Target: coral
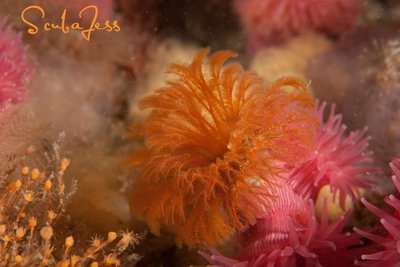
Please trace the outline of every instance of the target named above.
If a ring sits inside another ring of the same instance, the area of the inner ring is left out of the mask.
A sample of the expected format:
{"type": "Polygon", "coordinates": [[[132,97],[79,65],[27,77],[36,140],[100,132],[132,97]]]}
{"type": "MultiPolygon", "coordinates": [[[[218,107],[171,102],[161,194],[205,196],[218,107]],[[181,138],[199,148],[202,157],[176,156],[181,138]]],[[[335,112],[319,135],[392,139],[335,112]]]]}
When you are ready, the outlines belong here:
{"type": "Polygon", "coordinates": [[[106,240],[98,236],[94,237],[87,248],[77,236],[66,235],[70,224],[65,212],[67,202],[76,190],[76,183],[72,181],[66,182],[64,175],[70,163],[69,159],[61,156],[59,152],[60,142],[53,143],[51,150],[44,155],[42,151],[31,147],[28,151],[28,156],[24,159],[28,164],[16,167],[6,175],[1,175],[0,224],[0,266],[89,266],[97,266],[102,263],[106,266],[119,266],[125,259],[127,249],[138,242],[138,236],[132,232],[126,231],[118,233],[110,231],[106,240]],[[32,163],[34,167],[28,166],[32,163]]]}
{"type": "Polygon", "coordinates": [[[344,210],[346,197],[349,196],[355,203],[361,194],[360,189],[371,189],[372,182],[367,176],[368,173],[378,172],[371,164],[372,160],[372,152],[367,150],[369,137],[365,135],[366,129],[359,131],[350,132],[350,135],[345,136],[346,127],[342,122],[342,116],[335,113],[335,106],[333,105],[326,121],[323,118],[326,102],[316,106],[316,110],[321,124],[317,131],[316,143],[313,151],[300,165],[295,168],[289,178],[291,184],[296,192],[300,194],[305,198],[311,198],[315,201],[321,188],[326,185],[330,185],[334,200],[337,195],[341,206],[344,210]]]}
{"type": "Polygon", "coordinates": [[[275,0],[236,0],[235,7],[240,17],[242,25],[247,36],[247,44],[249,51],[254,52],[264,46],[277,43],[291,36],[299,33],[305,30],[312,29],[324,32],[333,35],[338,35],[345,31],[350,29],[355,25],[357,16],[360,10],[361,1],[357,0],[308,0],[304,1],[288,0],[277,1],[275,0]]]}
{"type": "MultiPolygon", "coordinates": [[[[357,261],[356,264],[360,266],[398,266],[400,259],[400,255],[398,247],[400,236],[398,228],[400,224],[400,200],[392,195],[387,196],[384,201],[394,210],[390,211],[386,211],[373,205],[363,198],[362,201],[365,206],[375,215],[380,218],[380,222],[387,232],[386,236],[377,235],[356,228],[353,230],[362,236],[370,240],[378,245],[375,253],[369,254],[365,254],[361,256],[361,261],[357,261]]],[[[400,160],[394,160],[390,165],[393,172],[392,180],[398,192],[400,192],[400,160]]]]}
{"type": "Polygon", "coordinates": [[[285,78],[278,81],[267,90],[263,89],[259,78],[249,73],[244,72],[238,63],[231,63],[223,68],[224,63],[235,54],[226,50],[212,55],[205,68],[204,59],[209,51],[201,49],[191,65],[173,65],[171,72],[178,75],[178,80],[167,82],[167,86],[159,90],[155,94],[144,99],[140,104],[140,109],[151,108],[152,112],[138,128],[146,147],[134,154],[130,161],[131,165],[139,165],[139,171],[130,203],[133,214],[145,220],[150,227],[153,233],[160,234],[160,225],[164,224],[177,235],[178,244],[184,243],[189,246],[212,245],[225,241],[235,232],[244,230],[262,216],[271,198],[266,189],[282,171],[284,163],[292,164],[308,153],[314,142],[314,131],[317,120],[312,109],[313,102],[307,93],[305,83],[293,78],[285,78]]]}
{"type": "Polygon", "coordinates": [[[16,103],[23,101],[27,95],[27,87],[33,76],[34,69],[32,61],[26,51],[26,47],[23,46],[20,35],[14,33],[10,26],[7,26],[7,19],[1,19],[0,22],[0,109],[4,108],[5,104],[9,101],[16,103]]]}
{"type": "Polygon", "coordinates": [[[201,252],[199,253],[215,266],[227,267],[232,266],[252,267],[261,266],[347,266],[357,257],[348,248],[353,245],[359,244],[359,238],[355,235],[347,233],[342,233],[345,225],[350,215],[350,211],[333,223],[328,223],[328,214],[327,205],[325,204],[320,222],[315,216],[313,202],[310,200],[305,200],[299,195],[294,192],[291,187],[283,182],[276,187],[276,195],[279,196],[266,213],[264,218],[258,220],[257,224],[251,228],[245,235],[247,238],[244,248],[236,259],[225,257],[212,248],[211,255],[201,252]],[[332,257],[336,260],[332,262],[332,257]]]}

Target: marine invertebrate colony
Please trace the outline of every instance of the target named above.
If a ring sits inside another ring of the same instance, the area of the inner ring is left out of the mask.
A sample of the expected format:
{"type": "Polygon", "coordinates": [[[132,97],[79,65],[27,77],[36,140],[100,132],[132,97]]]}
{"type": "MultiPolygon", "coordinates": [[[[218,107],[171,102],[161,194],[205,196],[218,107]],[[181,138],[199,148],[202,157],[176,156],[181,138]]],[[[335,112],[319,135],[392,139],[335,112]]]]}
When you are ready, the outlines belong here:
{"type": "Polygon", "coordinates": [[[334,196],[339,198],[340,206],[344,209],[345,200],[348,195],[355,201],[360,194],[359,188],[369,189],[372,183],[366,176],[368,172],[377,171],[370,166],[371,158],[371,152],[366,151],[369,138],[365,136],[365,130],[352,132],[348,136],[344,136],[346,128],[342,123],[341,115],[335,114],[334,106],[332,106],[326,121],[324,121],[324,111],[327,103],[316,104],[315,111],[320,123],[316,128],[316,141],[310,153],[298,162],[292,170],[288,166],[288,171],[284,179],[275,180],[275,185],[269,188],[269,194],[276,196],[262,218],[258,219],[256,224],[243,234],[243,247],[237,257],[233,259],[224,256],[215,250],[211,250],[211,255],[200,252],[209,262],[218,266],[330,266],[334,265],[349,266],[358,257],[360,250],[349,248],[353,245],[361,245],[359,238],[356,234],[341,233],[351,213],[351,210],[332,223],[328,223],[328,203],[326,198],[324,202],[320,222],[316,217],[314,206],[317,196],[323,186],[328,185],[334,196]]]}
{"type": "Polygon", "coordinates": [[[306,0],[302,1],[292,0],[236,0],[236,9],[240,17],[246,35],[249,50],[253,52],[257,51],[260,47],[277,43],[291,36],[308,29],[313,29],[333,35],[337,35],[353,27],[356,21],[356,17],[360,10],[361,1],[357,0],[306,0]]]}
{"type": "Polygon", "coordinates": [[[76,190],[76,181],[66,181],[65,174],[71,161],[59,154],[59,142],[52,145],[52,151],[47,151],[42,155],[43,151],[33,147],[28,148],[25,158],[20,160],[32,162],[22,165],[20,161],[11,171],[7,169],[7,174],[3,174],[4,170],[0,169],[0,266],[98,266],[102,264],[106,266],[117,266],[126,259],[127,248],[136,245],[139,237],[131,231],[109,232],[106,240],[98,236],[94,237],[88,246],[84,245],[77,235],[65,236],[70,230],[69,219],[65,216],[67,203],[76,190]]]}
{"type": "Polygon", "coordinates": [[[309,152],[314,140],[314,131],[317,121],[312,108],[313,103],[307,92],[305,84],[297,79],[291,78],[282,79],[273,84],[268,90],[264,90],[259,79],[254,75],[244,72],[238,63],[232,63],[223,67],[224,63],[236,54],[228,51],[217,52],[210,57],[208,65],[203,66],[208,50],[201,50],[191,65],[172,65],[171,73],[177,74],[177,80],[168,82],[166,87],[159,90],[152,96],[145,98],[140,104],[140,109],[151,108],[152,112],[140,127],[145,146],[143,150],[136,152],[131,160],[131,165],[139,165],[139,172],[130,203],[132,212],[146,221],[154,233],[159,234],[160,226],[164,225],[176,234],[178,244],[184,243],[189,246],[210,245],[221,243],[230,237],[234,232],[243,231],[263,215],[272,198],[268,188],[283,171],[284,164],[293,164],[309,152]]]}
{"type": "Polygon", "coordinates": [[[23,101],[27,95],[26,88],[33,75],[33,64],[26,52],[26,47],[22,46],[21,36],[13,32],[10,26],[6,26],[7,20],[3,18],[0,22],[0,109],[4,107],[5,103],[9,101],[15,103],[23,101]]]}
{"type": "MultiPolygon", "coordinates": [[[[400,262],[399,241],[400,237],[400,233],[398,228],[400,224],[400,201],[396,196],[390,195],[385,198],[385,202],[393,209],[392,213],[376,207],[370,203],[366,199],[362,199],[363,204],[375,215],[380,218],[380,222],[387,232],[386,236],[377,235],[356,228],[353,230],[364,237],[369,239],[378,245],[377,252],[372,254],[361,255],[361,261],[357,261],[356,264],[360,266],[398,266],[400,262]]],[[[393,172],[392,180],[398,192],[400,192],[400,160],[394,160],[390,165],[393,172]]]]}
{"type": "Polygon", "coordinates": [[[199,253],[205,257],[214,266],[228,267],[233,266],[254,267],[261,266],[279,266],[283,267],[292,266],[348,266],[356,257],[352,252],[348,250],[349,246],[359,244],[359,238],[355,235],[343,233],[342,232],[349,216],[350,212],[343,216],[333,223],[328,223],[328,212],[326,204],[324,207],[322,217],[320,222],[316,217],[312,200],[306,200],[296,193],[293,190],[284,180],[273,190],[277,190],[276,195],[279,196],[266,213],[264,218],[258,220],[257,224],[252,227],[249,231],[245,233],[246,238],[245,245],[240,254],[236,259],[229,258],[222,255],[215,250],[211,250],[211,255],[201,252],[199,253]],[[335,261],[331,262],[334,254],[335,261]]]}
{"type": "Polygon", "coordinates": [[[377,168],[371,168],[372,156],[372,152],[367,150],[369,137],[365,135],[366,129],[352,132],[347,136],[345,136],[346,127],[342,122],[342,116],[335,113],[335,107],[332,106],[326,122],[324,122],[324,111],[327,103],[322,103],[321,105],[317,105],[316,109],[321,125],[317,130],[317,134],[315,147],[312,153],[302,161],[302,163],[294,169],[289,178],[291,184],[296,192],[300,194],[305,198],[311,198],[316,201],[318,194],[323,186],[329,185],[335,199],[337,195],[342,209],[345,205],[346,196],[349,196],[355,202],[361,195],[360,189],[369,189],[373,183],[367,176],[368,173],[378,172],[377,168]]]}

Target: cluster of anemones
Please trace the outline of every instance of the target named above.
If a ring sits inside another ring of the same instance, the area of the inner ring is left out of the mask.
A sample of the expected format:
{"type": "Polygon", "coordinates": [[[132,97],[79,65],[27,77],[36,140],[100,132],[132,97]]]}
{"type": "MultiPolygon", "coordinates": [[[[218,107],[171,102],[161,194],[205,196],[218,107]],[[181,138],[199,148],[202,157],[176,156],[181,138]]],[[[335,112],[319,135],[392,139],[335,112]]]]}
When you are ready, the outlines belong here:
{"type": "Polygon", "coordinates": [[[244,72],[238,63],[224,64],[234,54],[227,51],[218,52],[210,56],[207,66],[204,62],[208,51],[202,50],[191,65],[173,65],[172,72],[178,76],[154,95],[146,98],[140,104],[141,108],[151,108],[152,112],[144,122],[136,129],[144,140],[144,148],[133,155],[131,165],[138,165],[139,170],[131,200],[131,208],[133,213],[147,222],[153,233],[159,234],[161,225],[176,234],[178,244],[185,244],[189,246],[211,246],[223,243],[235,233],[244,233],[248,238],[246,245],[238,258],[232,260],[216,255],[210,257],[210,261],[225,265],[237,261],[253,266],[266,263],[278,266],[303,262],[319,263],[325,261],[324,254],[328,257],[334,249],[341,252],[345,261],[355,260],[346,248],[359,242],[357,238],[341,233],[347,217],[341,218],[333,224],[328,223],[326,205],[320,222],[317,218],[314,209],[316,197],[323,186],[329,185],[334,195],[338,194],[340,203],[348,196],[356,202],[360,189],[369,189],[371,182],[365,175],[374,170],[370,167],[371,153],[367,151],[368,139],[362,130],[345,135],[346,128],[341,122],[341,117],[332,110],[326,122],[323,118],[325,104],[315,106],[304,82],[294,78],[284,78],[277,81],[269,88],[263,88],[259,79],[255,75],[244,72]]]}
{"type": "Polygon", "coordinates": [[[200,252],[209,262],[217,266],[331,266],[335,265],[346,266],[351,265],[359,256],[359,250],[350,248],[361,244],[359,235],[351,233],[343,233],[343,229],[350,215],[351,210],[332,223],[328,223],[328,205],[325,199],[320,220],[315,213],[314,204],[321,189],[326,185],[330,187],[335,199],[337,194],[342,208],[344,208],[344,201],[348,196],[356,202],[360,194],[359,189],[369,189],[373,182],[366,175],[377,170],[370,167],[371,153],[367,151],[368,139],[365,135],[365,130],[353,132],[346,136],[344,134],[346,128],[341,122],[341,116],[334,113],[333,106],[325,123],[323,117],[326,104],[316,106],[315,112],[319,118],[320,124],[316,130],[316,141],[312,150],[300,163],[293,167],[289,166],[286,176],[272,187],[270,193],[276,197],[262,218],[243,235],[245,240],[242,250],[236,258],[229,258],[221,255],[215,250],[211,250],[211,255],[200,252]]]}

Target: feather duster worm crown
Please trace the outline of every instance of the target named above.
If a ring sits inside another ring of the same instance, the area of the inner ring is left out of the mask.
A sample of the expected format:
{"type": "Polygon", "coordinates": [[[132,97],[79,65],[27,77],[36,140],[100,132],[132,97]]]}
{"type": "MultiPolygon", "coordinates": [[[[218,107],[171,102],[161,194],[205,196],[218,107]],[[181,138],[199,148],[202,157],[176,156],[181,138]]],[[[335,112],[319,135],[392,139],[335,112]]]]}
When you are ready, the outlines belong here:
{"type": "Polygon", "coordinates": [[[262,88],[260,79],[254,75],[243,71],[239,63],[228,64],[224,67],[225,62],[236,54],[228,51],[217,52],[210,56],[208,64],[204,63],[208,50],[201,50],[191,65],[173,65],[171,71],[178,79],[168,82],[166,87],[158,90],[155,95],[146,98],[139,104],[142,109],[151,108],[152,112],[140,127],[144,142],[144,149],[135,153],[131,160],[132,165],[139,165],[139,172],[130,203],[132,213],[146,221],[153,233],[159,234],[161,225],[175,233],[179,245],[184,243],[190,247],[202,245],[214,245],[223,242],[236,232],[244,230],[264,214],[272,197],[267,190],[279,172],[282,161],[291,163],[309,152],[314,136],[316,122],[311,101],[303,82],[293,78],[287,78],[279,81],[268,90],[262,88]],[[293,87],[289,91],[286,87],[293,87]]]}

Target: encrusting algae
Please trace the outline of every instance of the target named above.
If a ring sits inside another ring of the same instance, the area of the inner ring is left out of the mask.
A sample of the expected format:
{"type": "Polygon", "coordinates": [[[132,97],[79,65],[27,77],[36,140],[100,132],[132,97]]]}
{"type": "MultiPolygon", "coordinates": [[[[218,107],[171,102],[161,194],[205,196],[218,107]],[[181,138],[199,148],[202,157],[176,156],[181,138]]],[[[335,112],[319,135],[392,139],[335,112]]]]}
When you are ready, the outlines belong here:
{"type": "Polygon", "coordinates": [[[175,233],[178,245],[184,244],[190,247],[207,246],[219,244],[230,238],[234,233],[244,231],[265,213],[273,197],[268,189],[285,171],[285,165],[293,166],[300,159],[310,152],[315,140],[315,129],[319,122],[313,110],[313,101],[307,92],[306,84],[296,78],[284,78],[277,81],[268,89],[263,87],[261,79],[254,74],[244,71],[239,63],[231,63],[224,65],[228,59],[237,56],[231,51],[222,51],[212,54],[206,64],[205,62],[209,50],[202,49],[190,65],[173,64],[170,73],[177,75],[177,79],[169,81],[165,87],[160,89],[153,95],[142,100],[139,105],[141,109],[151,109],[152,111],[145,121],[137,128],[144,140],[144,148],[134,153],[130,162],[131,166],[138,166],[139,170],[130,203],[131,209],[134,215],[146,221],[153,233],[160,234],[160,225],[165,225],[167,229],[175,233]]]}

